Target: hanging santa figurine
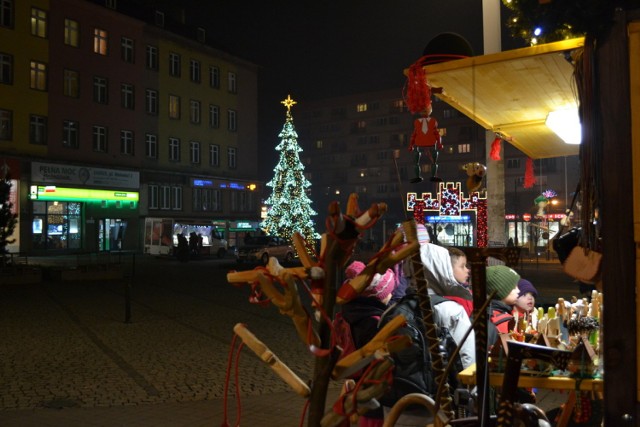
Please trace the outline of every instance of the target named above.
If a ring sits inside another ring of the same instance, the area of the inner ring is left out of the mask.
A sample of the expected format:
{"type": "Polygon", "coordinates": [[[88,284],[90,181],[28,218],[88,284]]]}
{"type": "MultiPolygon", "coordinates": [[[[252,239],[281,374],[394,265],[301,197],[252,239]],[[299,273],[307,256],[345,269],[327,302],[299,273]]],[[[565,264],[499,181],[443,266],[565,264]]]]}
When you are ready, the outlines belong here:
{"type": "Polygon", "coordinates": [[[422,154],[421,149],[426,148],[430,160],[432,164],[432,176],[430,180],[433,182],[440,182],[443,180],[437,176],[438,163],[437,165],[439,152],[443,147],[436,119],[431,117],[432,109],[431,103],[429,102],[422,114],[422,116],[414,120],[414,128],[409,147],[409,151],[414,151],[415,155],[415,166],[416,176],[409,182],[416,183],[422,182],[420,161],[422,154]]]}

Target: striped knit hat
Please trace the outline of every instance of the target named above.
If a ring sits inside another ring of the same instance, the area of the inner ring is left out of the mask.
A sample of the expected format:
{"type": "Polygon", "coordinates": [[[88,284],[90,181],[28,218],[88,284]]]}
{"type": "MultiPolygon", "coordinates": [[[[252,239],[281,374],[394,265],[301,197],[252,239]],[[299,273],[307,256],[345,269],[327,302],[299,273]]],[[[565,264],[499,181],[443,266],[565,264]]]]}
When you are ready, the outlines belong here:
{"type": "Polygon", "coordinates": [[[417,238],[420,245],[422,245],[430,242],[429,234],[424,224],[417,224],[416,228],[417,234],[417,238]]]}

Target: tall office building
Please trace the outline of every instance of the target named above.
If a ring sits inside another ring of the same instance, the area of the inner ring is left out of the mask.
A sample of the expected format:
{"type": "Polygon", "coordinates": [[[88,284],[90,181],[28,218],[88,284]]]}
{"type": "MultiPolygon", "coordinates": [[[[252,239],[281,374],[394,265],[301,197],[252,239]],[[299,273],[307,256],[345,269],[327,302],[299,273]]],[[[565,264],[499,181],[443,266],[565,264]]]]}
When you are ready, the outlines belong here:
{"type": "MultiPolygon", "coordinates": [[[[433,111],[431,116],[437,120],[444,147],[438,153],[436,171],[435,152],[423,147],[420,159],[409,148],[414,129],[414,122],[418,117],[408,111],[402,95],[402,88],[398,88],[301,103],[297,105],[295,116],[299,142],[304,151],[300,154],[308,178],[311,183],[310,196],[322,222],[329,203],[335,200],[345,204],[350,193],[358,193],[361,209],[367,208],[371,203],[386,202],[389,208],[382,221],[362,238],[375,246],[381,244],[403,219],[413,216],[408,200],[413,192],[417,200],[427,196],[442,206],[447,203],[443,195],[451,183],[453,192],[458,192],[462,207],[456,215],[446,215],[440,208],[424,209],[423,216],[426,222],[431,224],[440,243],[461,246],[477,245],[478,224],[477,209],[471,207],[465,211],[465,203],[473,207],[473,193],[469,192],[466,183],[468,176],[462,166],[475,162],[487,165],[487,147],[485,130],[447,104],[433,97],[433,111]],[[441,179],[442,183],[432,181],[433,176],[441,179]],[[422,178],[421,182],[413,183],[418,176],[422,178]]],[[[565,201],[575,189],[577,156],[559,159],[541,159],[534,161],[538,183],[531,189],[522,188],[527,156],[503,141],[503,160],[505,164],[506,234],[514,238],[518,229],[519,245],[527,247],[533,228],[524,220],[534,207],[533,199],[547,188],[555,188],[561,203],[553,206],[557,214],[564,212],[565,201]]],[[[484,181],[478,194],[482,198],[492,196],[484,191],[484,181]]],[[[538,246],[546,242],[540,232],[538,246]]],[[[556,217],[552,229],[558,229],[556,217]]]]}

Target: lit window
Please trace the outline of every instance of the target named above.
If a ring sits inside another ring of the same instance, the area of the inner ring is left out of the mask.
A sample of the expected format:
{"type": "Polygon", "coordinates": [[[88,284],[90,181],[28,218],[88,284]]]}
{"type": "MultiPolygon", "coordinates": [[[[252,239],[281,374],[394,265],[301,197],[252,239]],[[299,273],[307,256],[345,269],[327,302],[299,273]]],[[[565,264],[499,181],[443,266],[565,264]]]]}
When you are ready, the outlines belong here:
{"type": "Polygon", "coordinates": [[[180,162],[180,140],[176,138],[169,138],[169,160],[178,162],[179,160],[180,162]]]}
{"type": "Polygon", "coordinates": [[[0,140],[12,140],[12,111],[0,109],[0,140]]]}
{"type": "Polygon", "coordinates": [[[194,100],[190,100],[190,122],[194,124],[199,124],[201,120],[201,105],[200,101],[194,100]]]}
{"type": "Polygon", "coordinates": [[[43,116],[35,115],[30,115],[30,143],[38,145],[47,145],[47,118],[43,116]]]}
{"type": "Polygon", "coordinates": [[[215,88],[219,88],[220,86],[220,71],[219,67],[214,66],[210,66],[209,69],[209,83],[210,87],[215,88]]]}
{"type": "Polygon", "coordinates": [[[47,88],[47,65],[43,63],[35,61],[31,61],[30,80],[30,88],[36,90],[45,91],[47,88]]]}
{"type": "Polygon", "coordinates": [[[357,112],[366,112],[367,110],[367,104],[365,103],[359,103],[361,104],[357,104],[357,112]]]}
{"type": "Polygon", "coordinates": [[[316,143],[316,148],[318,149],[322,149],[323,147],[323,141],[321,140],[317,140],[316,143]]]}
{"type": "Polygon", "coordinates": [[[471,151],[471,146],[469,143],[465,143],[463,144],[458,144],[458,153],[470,153],[471,151]]]}
{"type": "Polygon", "coordinates": [[[190,144],[190,159],[191,163],[195,164],[199,164],[200,162],[200,143],[195,141],[191,141],[190,144]]]}
{"type": "Polygon", "coordinates": [[[46,38],[47,36],[47,12],[36,8],[31,8],[31,34],[37,37],[46,38]]]}
{"type": "Polygon", "coordinates": [[[180,97],[175,95],[170,95],[169,98],[169,118],[175,119],[179,119],[180,117],[180,97]]]}
{"type": "Polygon", "coordinates": [[[154,46],[148,45],[146,47],[146,68],[153,70],[158,70],[158,48],[154,46]]]}
{"type": "Polygon", "coordinates": [[[123,37],[121,39],[121,59],[125,62],[130,63],[134,63],[134,42],[131,38],[123,37]]]}
{"type": "Polygon", "coordinates": [[[158,115],[158,91],[150,89],[146,89],[145,94],[145,104],[146,112],[153,115],[158,115]]]}
{"type": "Polygon", "coordinates": [[[108,82],[106,78],[100,77],[93,77],[93,96],[94,102],[102,104],[107,104],[108,100],[108,82]]]}
{"type": "Polygon", "coordinates": [[[228,130],[230,131],[234,131],[234,133],[237,129],[237,115],[235,110],[228,110],[228,130]]]}
{"type": "Polygon", "coordinates": [[[65,69],[64,72],[63,93],[65,96],[77,98],[79,95],[79,75],[77,71],[65,69]]]}
{"type": "Polygon", "coordinates": [[[121,136],[120,153],[127,155],[134,155],[134,135],[133,131],[127,130],[121,130],[121,136]]]}
{"type": "Polygon", "coordinates": [[[13,56],[9,54],[4,53],[0,53],[0,84],[13,84],[13,56]]]}
{"type": "Polygon", "coordinates": [[[170,75],[176,77],[180,77],[181,75],[181,57],[179,54],[175,53],[170,53],[169,58],[169,71],[170,75]]]}
{"type": "Polygon", "coordinates": [[[121,86],[121,107],[128,109],[134,109],[135,90],[133,85],[124,83],[121,86]]]}
{"type": "Polygon", "coordinates": [[[63,123],[63,138],[62,145],[66,147],[73,148],[78,148],[79,144],[79,125],[77,121],[65,120],[63,123]]]}
{"type": "Polygon", "coordinates": [[[147,158],[149,158],[156,159],[157,157],[158,152],[157,145],[157,136],[154,134],[146,134],[145,137],[145,154],[147,158]]]}
{"type": "Polygon", "coordinates": [[[189,67],[190,75],[190,80],[193,82],[199,83],[201,81],[200,62],[200,61],[192,59],[191,58],[189,67]]]}
{"type": "Polygon", "coordinates": [[[92,139],[93,150],[99,152],[107,152],[107,128],[103,126],[93,126],[92,139]]]}
{"type": "Polygon", "coordinates": [[[209,165],[215,167],[219,166],[220,162],[219,155],[220,149],[218,145],[214,144],[210,144],[209,147],[209,165]]]}
{"type": "Polygon", "coordinates": [[[64,22],[64,44],[70,46],[75,47],[79,47],[79,24],[77,21],[67,18],[64,22]]]}
{"type": "Polygon", "coordinates": [[[220,119],[219,116],[219,107],[216,105],[209,105],[209,127],[214,128],[218,128],[220,119]]]}
{"type": "Polygon", "coordinates": [[[405,110],[405,104],[403,100],[401,99],[399,99],[392,102],[392,109],[396,112],[404,112],[405,110]]]}
{"type": "Polygon", "coordinates": [[[93,49],[94,53],[101,55],[107,55],[108,39],[108,34],[106,30],[98,29],[100,28],[94,28],[94,42],[93,49]]]}
{"type": "Polygon", "coordinates": [[[233,93],[237,93],[236,78],[236,74],[229,71],[228,76],[228,88],[229,92],[233,93]]]}
{"type": "Polygon", "coordinates": [[[237,149],[233,147],[229,147],[228,150],[228,167],[233,169],[237,167],[236,158],[237,160],[237,149]]]}

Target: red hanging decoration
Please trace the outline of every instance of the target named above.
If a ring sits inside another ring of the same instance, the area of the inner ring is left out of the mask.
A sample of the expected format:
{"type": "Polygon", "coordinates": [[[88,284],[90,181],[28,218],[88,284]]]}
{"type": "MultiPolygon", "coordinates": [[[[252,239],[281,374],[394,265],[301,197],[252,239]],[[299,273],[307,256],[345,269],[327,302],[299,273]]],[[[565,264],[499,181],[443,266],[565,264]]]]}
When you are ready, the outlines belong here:
{"type": "Polygon", "coordinates": [[[425,111],[431,104],[431,91],[427,83],[426,73],[423,68],[423,58],[421,58],[410,66],[408,72],[406,85],[405,86],[406,94],[405,98],[408,109],[413,114],[425,111]]]}
{"type": "Polygon", "coordinates": [[[523,187],[525,188],[529,188],[533,187],[536,182],[536,178],[534,174],[534,170],[533,161],[531,158],[527,158],[525,168],[524,184],[523,187]]]}
{"type": "Polygon", "coordinates": [[[424,213],[425,203],[423,200],[420,200],[415,202],[413,215],[416,222],[416,223],[425,225],[425,217],[424,213]]]}
{"type": "Polygon", "coordinates": [[[492,143],[490,153],[490,158],[497,161],[501,160],[500,154],[501,148],[501,137],[497,135],[492,143]]]}

